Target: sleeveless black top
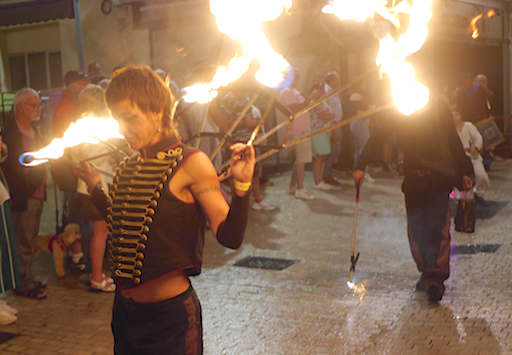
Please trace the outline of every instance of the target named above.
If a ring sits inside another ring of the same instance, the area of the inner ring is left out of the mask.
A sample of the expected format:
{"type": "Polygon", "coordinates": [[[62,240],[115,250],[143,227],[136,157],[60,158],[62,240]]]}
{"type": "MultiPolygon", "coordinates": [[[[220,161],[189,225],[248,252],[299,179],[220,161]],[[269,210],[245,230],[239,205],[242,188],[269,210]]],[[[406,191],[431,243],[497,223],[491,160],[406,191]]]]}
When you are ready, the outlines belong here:
{"type": "Polygon", "coordinates": [[[107,219],[109,231],[109,258],[114,279],[119,290],[128,289],[173,271],[185,270],[188,276],[198,275],[201,271],[204,236],[206,222],[201,206],[197,202],[190,204],[181,201],[169,191],[169,181],[189,156],[198,151],[193,148],[180,142],[176,138],[171,137],[127,158],[118,167],[110,194],[111,198],[107,219]]]}

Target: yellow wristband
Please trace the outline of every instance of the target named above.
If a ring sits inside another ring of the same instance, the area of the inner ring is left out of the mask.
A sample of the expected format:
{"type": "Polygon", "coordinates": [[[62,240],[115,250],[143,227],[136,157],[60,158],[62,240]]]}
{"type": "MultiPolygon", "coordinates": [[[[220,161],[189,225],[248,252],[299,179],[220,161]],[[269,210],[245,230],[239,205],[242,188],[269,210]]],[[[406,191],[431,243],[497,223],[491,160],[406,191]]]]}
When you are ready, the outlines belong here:
{"type": "Polygon", "coordinates": [[[251,186],[252,183],[250,182],[241,182],[234,179],[234,186],[236,190],[243,191],[248,191],[251,186]]]}

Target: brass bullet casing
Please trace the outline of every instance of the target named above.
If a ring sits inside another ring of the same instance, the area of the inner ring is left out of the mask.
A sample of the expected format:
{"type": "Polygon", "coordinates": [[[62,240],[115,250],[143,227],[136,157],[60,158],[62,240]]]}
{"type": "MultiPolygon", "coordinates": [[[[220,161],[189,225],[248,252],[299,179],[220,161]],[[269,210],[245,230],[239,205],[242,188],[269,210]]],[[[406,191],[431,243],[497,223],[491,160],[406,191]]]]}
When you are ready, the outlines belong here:
{"type": "Polygon", "coordinates": [[[154,207],[153,208],[157,207],[158,203],[156,200],[151,200],[150,205],[150,207],[154,207]]]}
{"type": "Polygon", "coordinates": [[[151,217],[147,216],[146,218],[145,216],[145,222],[146,224],[150,224],[153,223],[153,219],[151,217]]]}
{"type": "Polygon", "coordinates": [[[167,168],[166,174],[168,175],[172,174],[173,170],[174,169],[170,168],[168,170],[167,168]]]}
{"type": "Polygon", "coordinates": [[[172,161],[171,166],[170,164],[171,168],[175,168],[177,165],[177,161],[173,160],[175,161],[172,161]]]}
{"type": "Polygon", "coordinates": [[[149,216],[153,216],[155,214],[155,210],[151,208],[149,208],[147,212],[147,213],[149,216]]]}
{"type": "Polygon", "coordinates": [[[162,179],[161,180],[162,182],[166,182],[168,178],[168,176],[167,175],[163,175],[162,179]]]}
{"type": "Polygon", "coordinates": [[[136,259],[139,260],[140,260],[144,259],[144,254],[139,252],[136,254],[136,259]]]}
{"type": "Polygon", "coordinates": [[[143,233],[148,233],[150,229],[148,226],[144,226],[142,230],[143,233]]]}
{"type": "Polygon", "coordinates": [[[139,284],[141,282],[140,278],[137,277],[135,278],[134,279],[135,284],[139,284]]]}
{"type": "Polygon", "coordinates": [[[141,243],[139,243],[137,247],[138,248],[136,249],[141,251],[146,249],[146,245],[141,243]]]}
{"type": "Polygon", "coordinates": [[[146,236],[148,235],[142,234],[140,238],[141,241],[143,242],[147,241],[148,237],[146,236]]]}
{"type": "Polygon", "coordinates": [[[140,261],[138,259],[135,263],[135,267],[137,268],[141,268],[143,265],[144,264],[140,261]]]}
{"type": "Polygon", "coordinates": [[[134,276],[141,276],[141,271],[139,270],[134,270],[134,276]]]}
{"type": "Polygon", "coordinates": [[[158,191],[154,193],[153,198],[156,199],[160,198],[161,195],[160,192],[159,193],[158,191]]]}

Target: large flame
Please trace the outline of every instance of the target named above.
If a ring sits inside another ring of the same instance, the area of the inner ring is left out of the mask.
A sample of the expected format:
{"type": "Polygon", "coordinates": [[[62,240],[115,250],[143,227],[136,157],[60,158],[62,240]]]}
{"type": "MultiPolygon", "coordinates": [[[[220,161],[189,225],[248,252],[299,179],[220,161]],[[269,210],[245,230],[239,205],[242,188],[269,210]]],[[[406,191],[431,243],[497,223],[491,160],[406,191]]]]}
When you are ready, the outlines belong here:
{"type": "Polygon", "coordinates": [[[480,19],[485,15],[486,15],[488,19],[496,15],[496,11],[494,9],[490,9],[486,14],[484,13],[478,15],[472,18],[470,21],[469,29],[472,33],[472,38],[475,39],[479,37],[479,30],[477,25],[480,19]]]}
{"type": "Polygon", "coordinates": [[[386,1],[376,0],[363,0],[359,1],[341,0],[329,0],[329,4],[324,7],[323,12],[334,14],[343,20],[354,20],[363,21],[367,18],[373,18],[374,14],[378,14],[393,23],[396,27],[400,27],[398,14],[410,14],[409,29],[397,41],[389,34],[380,41],[379,53],[376,60],[376,65],[382,65],[381,71],[389,75],[392,87],[393,97],[399,111],[405,115],[409,115],[426,106],[429,100],[429,92],[427,88],[416,81],[413,66],[405,62],[405,58],[421,49],[428,35],[428,23],[431,17],[431,0],[413,0],[411,7],[405,0],[393,8],[386,7],[386,1]]]}
{"type": "Polygon", "coordinates": [[[274,52],[262,29],[261,22],[276,20],[284,9],[290,9],[292,5],[292,0],[210,0],[210,11],[216,16],[217,26],[221,32],[242,43],[244,47],[244,54],[240,57],[232,59],[228,68],[220,67],[211,83],[205,84],[198,84],[185,89],[184,101],[189,102],[207,103],[217,96],[217,89],[241,77],[247,70],[252,60],[257,59],[262,67],[255,77],[260,83],[272,88],[284,88],[289,86],[293,80],[293,68],[282,56],[274,52]]]}
{"type": "Polygon", "coordinates": [[[51,143],[45,147],[37,151],[24,153],[20,158],[20,163],[26,166],[34,166],[46,163],[50,160],[62,157],[66,148],[73,147],[85,142],[95,144],[100,143],[95,137],[104,141],[113,138],[124,138],[119,132],[119,124],[112,118],[104,118],[86,117],[76,121],[76,123],[71,123],[70,127],[65,132],[63,137],[53,139],[51,143]]]}

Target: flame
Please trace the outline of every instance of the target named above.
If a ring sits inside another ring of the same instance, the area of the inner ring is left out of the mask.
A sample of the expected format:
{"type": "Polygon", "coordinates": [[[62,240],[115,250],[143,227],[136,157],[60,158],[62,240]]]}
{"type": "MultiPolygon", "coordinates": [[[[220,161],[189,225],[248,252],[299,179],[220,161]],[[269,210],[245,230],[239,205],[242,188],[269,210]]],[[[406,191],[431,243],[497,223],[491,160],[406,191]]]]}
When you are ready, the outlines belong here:
{"type": "Polygon", "coordinates": [[[366,285],[365,287],[365,282],[362,282],[358,284],[350,283],[352,282],[347,282],[347,284],[352,291],[359,297],[360,301],[362,301],[367,292],[366,285]]]}
{"type": "Polygon", "coordinates": [[[102,140],[107,140],[111,138],[124,138],[119,132],[119,124],[112,118],[104,118],[86,117],[76,121],[76,123],[71,123],[70,127],[65,132],[62,138],[53,139],[51,143],[45,147],[37,151],[25,153],[21,155],[19,160],[22,165],[27,166],[35,166],[46,163],[52,159],[57,159],[63,156],[65,149],[71,147],[78,145],[85,142],[95,144],[100,142],[92,136],[102,140]]]}
{"type": "Polygon", "coordinates": [[[352,20],[363,21],[368,18],[373,19],[374,14],[378,14],[393,23],[396,27],[400,27],[398,14],[410,14],[409,29],[397,41],[389,34],[380,41],[379,53],[375,63],[382,66],[381,71],[386,73],[390,79],[392,87],[393,97],[399,111],[405,115],[409,115],[422,108],[428,103],[430,94],[427,88],[416,81],[413,66],[405,62],[405,58],[420,50],[429,34],[427,26],[432,14],[430,9],[432,0],[413,0],[411,7],[407,1],[403,1],[393,8],[386,8],[386,1],[378,0],[361,0],[357,1],[343,0],[329,0],[329,4],[321,11],[334,14],[342,20],[352,20]]]}
{"type": "Polygon", "coordinates": [[[359,22],[363,22],[367,19],[373,19],[375,14],[377,14],[394,24],[398,28],[400,28],[400,23],[396,16],[399,13],[410,13],[410,8],[408,2],[404,1],[392,8],[387,7],[387,1],[383,0],[360,0],[356,1],[350,0],[328,0],[328,4],[322,10],[322,12],[335,15],[342,20],[355,20],[359,22]]]}
{"type": "MultiPolygon", "coordinates": [[[[479,31],[477,26],[478,22],[485,14],[485,13],[483,13],[478,15],[471,19],[470,24],[468,28],[472,33],[472,38],[475,39],[479,37],[479,31]]],[[[490,18],[496,15],[496,10],[492,9],[486,13],[487,19],[488,18],[490,18]]]]}
{"type": "Polygon", "coordinates": [[[204,103],[212,100],[219,94],[215,91],[221,86],[225,86],[241,77],[248,69],[249,65],[253,59],[257,59],[261,65],[261,69],[256,75],[256,79],[263,84],[272,88],[284,88],[289,86],[293,80],[294,71],[290,64],[280,55],[274,52],[263,31],[261,22],[276,20],[281,14],[284,9],[289,10],[292,5],[292,0],[210,0],[210,11],[216,16],[217,26],[221,32],[242,43],[244,47],[244,54],[231,60],[228,68],[221,66],[210,84],[199,84],[183,89],[186,93],[183,98],[187,102],[195,102],[204,103]]]}

